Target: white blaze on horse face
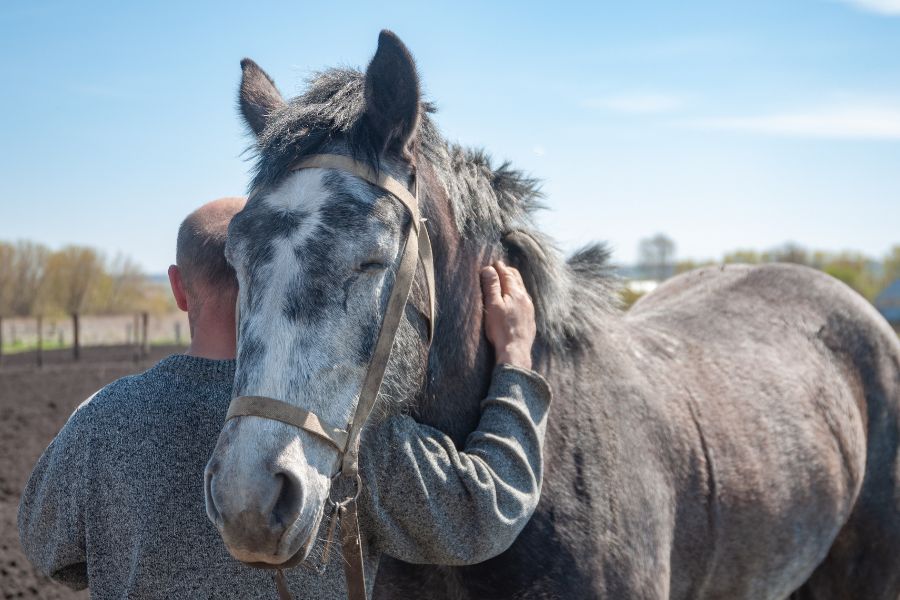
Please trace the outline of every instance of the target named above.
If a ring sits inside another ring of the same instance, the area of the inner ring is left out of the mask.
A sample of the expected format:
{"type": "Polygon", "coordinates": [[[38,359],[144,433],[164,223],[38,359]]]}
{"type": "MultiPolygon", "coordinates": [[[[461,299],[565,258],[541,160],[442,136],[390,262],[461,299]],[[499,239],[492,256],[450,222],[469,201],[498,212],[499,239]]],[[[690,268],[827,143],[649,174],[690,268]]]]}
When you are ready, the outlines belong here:
{"type": "MultiPolygon", "coordinates": [[[[400,246],[400,223],[387,222],[399,212],[377,209],[378,198],[367,185],[350,176],[328,176],[322,168],[297,171],[270,193],[252,201],[242,219],[260,219],[252,228],[233,227],[229,240],[229,254],[240,281],[241,322],[235,395],[259,395],[280,399],[313,412],[328,425],[345,428],[351,418],[367,366],[366,351],[378,322],[386,284],[385,269],[359,269],[360,265],[396,262],[400,246]],[[345,222],[328,223],[337,213],[356,223],[357,229],[351,232],[345,222]],[[274,231],[269,239],[251,239],[247,232],[274,231]],[[326,256],[310,251],[324,247],[331,249],[326,256]],[[302,308],[315,304],[316,310],[305,313],[302,308]],[[252,253],[267,244],[264,252],[252,253]]],[[[285,529],[277,541],[262,549],[259,537],[229,523],[223,511],[208,509],[234,556],[245,561],[283,562],[314,539],[333,475],[338,465],[338,450],[315,436],[278,421],[256,417],[243,417],[227,422],[209,465],[216,464],[215,482],[210,485],[211,467],[207,472],[208,487],[215,487],[215,504],[233,503],[232,514],[272,504],[261,489],[260,472],[267,472],[300,489],[289,498],[296,506],[275,503],[285,529]]]]}

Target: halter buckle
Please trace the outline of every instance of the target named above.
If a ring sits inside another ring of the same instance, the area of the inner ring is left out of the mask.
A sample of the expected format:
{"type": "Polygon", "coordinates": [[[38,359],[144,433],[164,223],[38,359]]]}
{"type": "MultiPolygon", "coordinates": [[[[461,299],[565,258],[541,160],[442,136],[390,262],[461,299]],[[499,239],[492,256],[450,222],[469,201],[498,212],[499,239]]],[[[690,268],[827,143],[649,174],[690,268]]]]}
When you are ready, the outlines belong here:
{"type": "Polygon", "coordinates": [[[361,476],[358,472],[352,475],[346,475],[342,472],[339,472],[332,477],[328,500],[336,509],[346,505],[349,503],[357,500],[361,492],[362,486],[361,476]],[[337,496],[335,496],[335,490],[337,490],[337,496]]]}

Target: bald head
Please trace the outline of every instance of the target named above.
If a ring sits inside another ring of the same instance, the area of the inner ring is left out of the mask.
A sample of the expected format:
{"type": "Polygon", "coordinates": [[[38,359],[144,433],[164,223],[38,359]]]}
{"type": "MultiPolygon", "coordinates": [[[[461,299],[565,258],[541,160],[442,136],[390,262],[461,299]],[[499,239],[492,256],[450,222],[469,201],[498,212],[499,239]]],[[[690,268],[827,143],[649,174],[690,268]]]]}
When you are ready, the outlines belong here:
{"type": "Polygon", "coordinates": [[[177,237],[176,260],[186,292],[198,299],[207,292],[234,291],[237,285],[234,271],[226,261],[224,253],[228,226],[233,216],[243,208],[246,202],[245,198],[230,197],[216,200],[205,204],[190,214],[181,224],[177,237]]]}

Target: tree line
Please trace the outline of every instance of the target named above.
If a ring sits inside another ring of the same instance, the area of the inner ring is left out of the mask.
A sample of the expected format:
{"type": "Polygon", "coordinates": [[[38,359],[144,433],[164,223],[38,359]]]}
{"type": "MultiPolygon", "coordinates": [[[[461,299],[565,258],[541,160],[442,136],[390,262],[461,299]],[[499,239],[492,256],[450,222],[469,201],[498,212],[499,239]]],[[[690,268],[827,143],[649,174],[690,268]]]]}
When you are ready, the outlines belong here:
{"type": "Polygon", "coordinates": [[[675,260],[675,243],[662,233],[641,241],[639,248],[639,266],[653,278],[660,280],[672,275],[704,266],[733,263],[757,264],[778,262],[800,264],[820,270],[842,281],[870,301],[874,300],[882,290],[900,277],[900,244],[893,246],[883,257],[874,258],[855,251],[833,252],[807,249],[792,242],[767,251],[738,250],[727,253],[718,261],[675,260]]]}
{"type": "MultiPolygon", "coordinates": [[[[900,278],[900,245],[896,245],[884,256],[879,260],[854,251],[831,252],[818,250],[811,251],[793,244],[788,244],[783,247],[767,251],[739,250],[728,253],[722,259],[722,263],[744,263],[755,264],[771,262],[793,263],[808,266],[822,271],[842,281],[870,301],[874,301],[878,294],[894,281],[900,278]]],[[[682,272],[700,266],[691,261],[681,261],[676,264],[676,272],[682,272]]]]}
{"type": "MultiPolygon", "coordinates": [[[[111,314],[148,311],[156,314],[174,309],[167,287],[150,282],[136,263],[121,254],[109,259],[96,249],[87,246],[69,245],[55,251],[42,244],[29,241],[8,242],[0,241],[0,317],[73,314],[111,314]]],[[[884,256],[877,259],[853,251],[833,252],[806,249],[795,244],[787,244],[767,251],[739,250],[727,253],[718,261],[676,260],[676,244],[664,234],[658,234],[641,241],[639,248],[639,267],[646,276],[658,280],[702,266],[727,263],[747,263],[786,262],[806,265],[823,271],[842,281],[871,301],[890,283],[900,278],[900,244],[896,245],[884,256]]]]}
{"type": "Polygon", "coordinates": [[[0,316],[22,316],[76,314],[110,314],[146,311],[157,313],[171,310],[172,304],[166,289],[149,281],[138,265],[125,255],[118,255],[110,259],[94,248],[70,244],[58,250],[52,250],[45,245],[29,241],[8,242],[0,241],[0,316]]]}

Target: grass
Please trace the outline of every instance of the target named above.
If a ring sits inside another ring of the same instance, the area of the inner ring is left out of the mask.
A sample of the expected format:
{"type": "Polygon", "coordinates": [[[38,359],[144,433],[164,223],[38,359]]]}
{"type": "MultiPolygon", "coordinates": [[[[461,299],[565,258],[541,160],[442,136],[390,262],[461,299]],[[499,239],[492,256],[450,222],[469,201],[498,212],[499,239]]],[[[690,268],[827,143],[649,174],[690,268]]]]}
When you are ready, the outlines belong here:
{"type": "MultiPolygon", "coordinates": [[[[3,344],[2,349],[2,355],[10,355],[28,352],[32,352],[37,350],[37,345],[36,341],[32,341],[26,342],[18,339],[15,343],[3,344]]],[[[56,339],[47,339],[43,341],[42,348],[43,351],[71,349],[73,347],[71,343],[65,342],[61,343],[56,339]]],[[[173,338],[157,339],[151,341],[149,345],[155,347],[162,346],[171,346],[178,345],[174,337],[173,338]]],[[[92,344],[87,346],[83,345],[81,349],[99,346],[125,346],[133,344],[114,344],[92,344]]],[[[182,339],[181,345],[187,345],[182,339]]]]}
{"type": "MultiPolygon", "coordinates": [[[[37,343],[33,341],[26,342],[22,340],[18,340],[13,343],[3,344],[2,351],[3,354],[14,354],[33,351],[37,350],[37,343]]],[[[42,350],[58,350],[72,347],[71,344],[61,343],[55,339],[48,339],[43,341],[42,350]]]]}

